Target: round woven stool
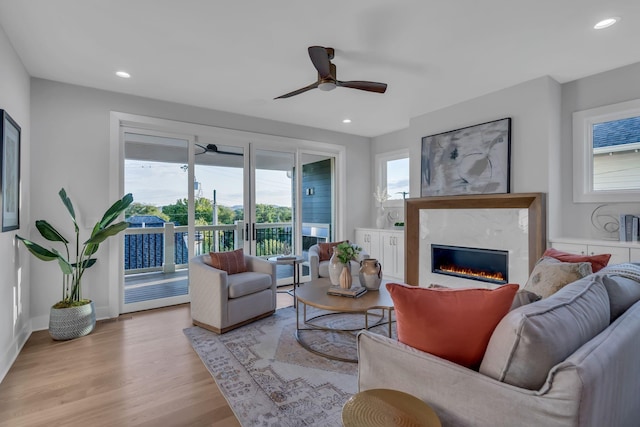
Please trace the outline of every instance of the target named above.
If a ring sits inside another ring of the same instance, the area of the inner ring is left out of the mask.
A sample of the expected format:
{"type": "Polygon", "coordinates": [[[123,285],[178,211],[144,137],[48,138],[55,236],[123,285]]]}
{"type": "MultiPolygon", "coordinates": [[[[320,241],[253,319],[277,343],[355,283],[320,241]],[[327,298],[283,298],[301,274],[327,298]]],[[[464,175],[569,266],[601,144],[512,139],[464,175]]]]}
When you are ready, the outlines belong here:
{"type": "Polygon", "coordinates": [[[386,427],[390,426],[407,427],[441,427],[441,422],[432,408],[420,399],[400,391],[388,389],[372,389],[357,393],[346,402],[342,411],[342,421],[345,427],[386,427]]]}

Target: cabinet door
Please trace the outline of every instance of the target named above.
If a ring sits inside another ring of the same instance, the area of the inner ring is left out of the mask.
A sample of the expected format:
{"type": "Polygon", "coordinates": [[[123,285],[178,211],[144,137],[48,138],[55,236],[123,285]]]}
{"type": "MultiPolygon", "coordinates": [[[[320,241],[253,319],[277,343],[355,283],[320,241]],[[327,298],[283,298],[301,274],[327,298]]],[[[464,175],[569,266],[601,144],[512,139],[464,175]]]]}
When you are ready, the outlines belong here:
{"type": "Polygon", "coordinates": [[[356,229],[355,232],[355,244],[361,247],[368,253],[370,253],[370,233],[369,233],[365,230],[360,230],[356,229]]]}
{"type": "Polygon", "coordinates": [[[574,254],[583,255],[587,255],[587,245],[576,244],[570,243],[561,243],[553,242],[552,247],[561,251],[562,251],[574,254]]]}
{"type": "Polygon", "coordinates": [[[588,255],[607,254],[612,254],[608,264],[609,265],[624,263],[629,263],[629,248],[615,247],[604,246],[594,245],[588,245],[588,255]]]}
{"type": "Polygon", "coordinates": [[[369,257],[379,259],[381,251],[380,248],[380,234],[377,230],[357,229],[355,231],[355,242],[358,246],[362,247],[365,252],[369,254],[369,257]]]}
{"type": "Polygon", "coordinates": [[[396,254],[397,262],[397,277],[405,281],[404,269],[405,265],[405,250],[404,237],[404,233],[398,233],[396,237],[396,242],[397,256],[396,254]]]}
{"type": "Polygon", "coordinates": [[[640,263],[640,248],[631,248],[630,251],[630,262],[635,263],[640,263]]]}
{"type": "Polygon", "coordinates": [[[393,233],[387,232],[380,232],[381,253],[381,257],[380,261],[382,265],[384,275],[390,277],[397,277],[397,272],[396,252],[394,244],[393,246],[394,237],[393,233]]]}
{"type": "Polygon", "coordinates": [[[380,240],[382,248],[382,255],[380,262],[382,263],[383,273],[386,277],[404,280],[404,237],[403,233],[393,232],[380,232],[380,240]]]}

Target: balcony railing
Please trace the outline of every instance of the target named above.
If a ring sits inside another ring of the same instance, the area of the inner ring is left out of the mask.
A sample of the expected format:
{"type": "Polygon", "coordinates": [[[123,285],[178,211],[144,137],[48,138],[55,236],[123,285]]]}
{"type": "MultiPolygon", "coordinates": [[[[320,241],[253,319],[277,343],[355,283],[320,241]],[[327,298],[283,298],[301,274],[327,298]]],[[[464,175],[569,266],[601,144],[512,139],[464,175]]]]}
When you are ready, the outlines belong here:
{"type": "MultiPolygon", "coordinates": [[[[164,227],[132,228],[126,228],[124,242],[125,274],[130,274],[157,271],[172,272],[180,268],[185,268],[188,263],[188,227],[165,223],[164,227]]],[[[227,251],[241,248],[245,242],[245,223],[241,221],[231,225],[208,225],[195,227],[195,256],[213,251],[227,251]]],[[[283,253],[285,246],[292,247],[292,223],[269,223],[255,224],[256,250],[256,256],[267,257],[283,253]]]]}

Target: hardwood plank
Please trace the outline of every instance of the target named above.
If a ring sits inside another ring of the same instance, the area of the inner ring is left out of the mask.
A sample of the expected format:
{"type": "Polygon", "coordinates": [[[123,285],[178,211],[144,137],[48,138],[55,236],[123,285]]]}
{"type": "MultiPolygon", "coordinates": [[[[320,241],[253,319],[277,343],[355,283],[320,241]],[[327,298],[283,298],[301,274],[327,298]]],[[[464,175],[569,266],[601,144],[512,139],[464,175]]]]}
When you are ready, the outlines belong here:
{"type": "MultiPolygon", "coordinates": [[[[60,342],[52,341],[46,330],[33,333],[0,386],[0,426],[49,426],[54,425],[77,426],[91,425],[100,426],[213,426],[220,427],[239,426],[238,421],[209,373],[182,332],[183,328],[191,326],[190,309],[188,304],[127,314],[117,319],[99,322],[91,335],[71,341],[60,342]]],[[[285,293],[277,293],[277,307],[282,308],[292,304],[292,297],[285,293]]]]}

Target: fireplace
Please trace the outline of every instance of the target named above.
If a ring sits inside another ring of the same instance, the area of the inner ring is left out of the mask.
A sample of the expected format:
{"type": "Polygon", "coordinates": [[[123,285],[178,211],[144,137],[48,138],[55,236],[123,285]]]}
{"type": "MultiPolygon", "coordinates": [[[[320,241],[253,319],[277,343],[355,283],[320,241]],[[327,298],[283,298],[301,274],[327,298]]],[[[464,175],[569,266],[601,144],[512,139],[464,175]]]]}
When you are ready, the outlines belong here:
{"type": "Polygon", "coordinates": [[[431,259],[432,273],[440,274],[487,282],[494,284],[503,284],[508,283],[508,251],[489,249],[452,246],[437,244],[431,244],[431,259]]]}

